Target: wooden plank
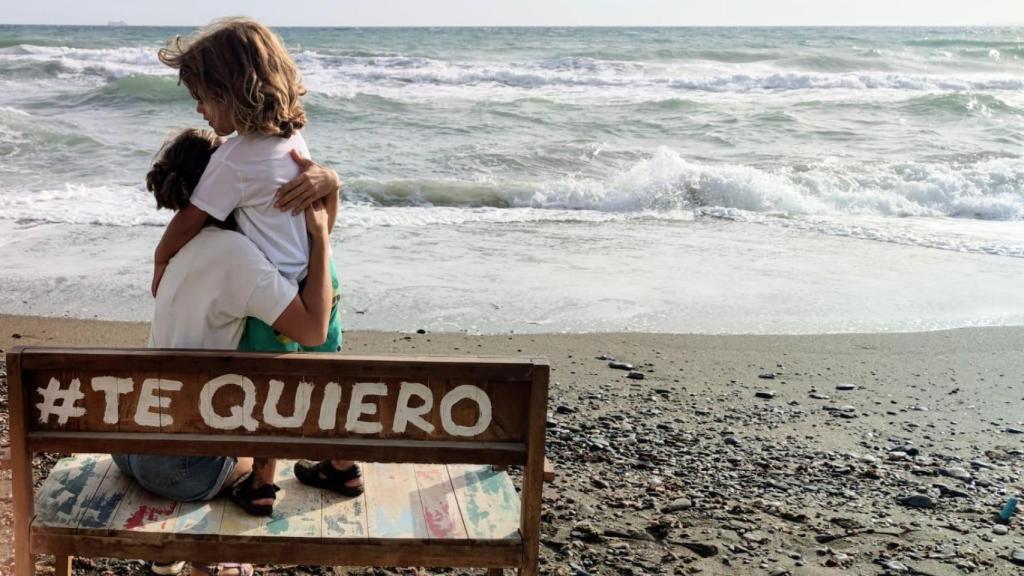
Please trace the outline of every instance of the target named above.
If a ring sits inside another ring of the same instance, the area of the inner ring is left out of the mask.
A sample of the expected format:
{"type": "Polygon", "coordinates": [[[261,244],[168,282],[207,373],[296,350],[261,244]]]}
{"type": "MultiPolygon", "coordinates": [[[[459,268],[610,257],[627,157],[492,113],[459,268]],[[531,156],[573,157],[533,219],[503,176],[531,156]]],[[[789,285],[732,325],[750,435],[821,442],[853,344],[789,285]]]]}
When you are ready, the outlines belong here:
{"type": "Polygon", "coordinates": [[[222,522],[226,506],[228,505],[226,498],[214,498],[213,500],[202,502],[193,502],[181,503],[172,528],[175,535],[182,534],[194,536],[204,536],[214,540],[218,535],[222,522]]]}
{"type": "Polygon", "coordinates": [[[205,371],[221,373],[282,374],[329,374],[338,378],[393,378],[421,382],[433,379],[456,379],[530,382],[535,367],[542,360],[521,358],[475,356],[435,356],[320,354],[316,355],[144,349],[23,348],[23,366],[25,370],[71,369],[81,371],[135,370],[145,372],[160,372],[205,371]]]}
{"type": "MultiPolygon", "coordinates": [[[[325,540],[344,538],[365,541],[368,536],[366,494],[351,498],[329,491],[322,491],[322,536],[325,540]]],[[[361,464],[365,474],[366,465],[361,464]]],[[[364,484],[366,479],[364,475],[364,484]]]]}
{"type": "Polygon", "coordinates": [[[265,523],[265,535],[289,538],[320,538],[322,534],[322,497],[321,490],[303,485],[295,476],[293,470],[294,460],[279,460],[276,467],[275,482],[282,489],[278,492],[273,514],[265,523]]]}
{"type": "Polygon", "coordinates": [[[178,433],[292,436],[454,441],[473,443],[526,441],[527,384],[486,380],[434,379],[425,383],[396,379],[343,379],[337,382],[315,381],[327,378],[288,374],[227,374],[187,372],[151,373],[137,371],[91,372],[66,370],[33,372],[33,429],[43,431],[178,433]],[[335,416],[321,423],[321,412],[335,416]]]}
{"type": "Polygon", "coordinates": [[[72,566],[73,556],[59,555],[55,557],[54,572],[55,576],[72,576],[72,566]]]}
{"type": "Polygon", "coordinates": [[[514,486],[506,473],[496,471],[485,465],[447,465],[448,469],[465,526],[470,539],[478,542],[487,540],[519,538],[520,518],[520,502],[514,486]]]}
{"type": "Polygon", "coordinates": [[[121,503],[135,483],[133,479],[122,473],[116,464],[112,462],[95,494],[81,515],[78,526],[78,530],[109,530],[116,512],[121,503]]]}
{"type": "Polygon", "coordinates": [[[369,539],[373,541],[398,539],[416,541],[426,541],[428,536],[413,465],[406,464],[366,463],[363,467],[366,496],[369,539]]]}
{"type": "Polygon", "coordinates": [[[136,483],[132,483],[129,489],[114,514],[109,527],[114,530],[138,533],[149,533],[164,534],[172,531],[179,503],[158,496],[149,492],[136,483]]]}
{"type": "Polygon", "coordinates": [[[545,455],[544,461],[543,474],[544,483],[545,482],[549,483],[554,481],[555,477],[555,469],[553,465],[545,455]]]}
{"type": "Polygon", "coordinates": [[[6,353],[9,405],[13,504],[14,538],[13,572],[15,576],[31,576],[34,572],[30,539],[32,518],[34,514],[33,483],[31,455],[29,451],[27,436],[30,427],[27,421],[31,413],[24,390],[22,375],[22,347],[17,347],[6,353]]]}
{"type": "MultiPolygon", "coordinates": [[[[236,504],[229,501],[224,508],[221,523],[217,531],[221,540],[228,539],[238,540],[247,542],[252,541],[265,534],[264,528],[266,517],[253,516],[236,504]]],[[[235,453],[248,454],[245,452],[233,452],[235,453]]]]}
{"type": "Polygon", "coordinates": [[[492,464],[522,464],[526,461],[525,445],[518,443],[477,443],[438,441],[314,438],[190,434],[50,432],[34,432],[28,437],[31,450],[69,453],[93,450],[99,445],[115,453],[141,453],[183,455],[208,455],[241,454],[258,457],[299,458],[321,459],[335,457],[340,453],[355,461],[445,463],[478,462],[492,464]]]}
{"type": "Polygon", "coordinates": [[[35,499],[35,513],[34,526],[60,527],[71,530],[77,527],[82,514],[87,509],[89,504],[113,462],[109,455],[91,454],[82,454],[63,459],[56,464],[42,485],[35,499]]]}
{"type": "Polygon", "coordinates": [[[534,372],[529,394],[528,436],[527,445],[528,455],[523,477],[523,488],[520,530],[523,538],[524,550],[523,562],[519,572],[519,576],[536,576],[539,572],[539,556],[542,495],[544,480],[544,466],[549,377],[549,368],[544,360],[537,360],[538,367],[534,372]]]}
{"type": "Polygon", "coordinates": [[[439,567],[514,567],[520,565],[522,545],[520,540],[497,541],[483,545],[464,540],[424,542],[405,540],[387,542],[383,545],[356,540],[293,540],[269,537],[256,542],[223,537],[214,547],[207,541],[186,535],[174,539],[161,541],[141,539],[137,535],[119,536],[103,536],[52,534],[44,530],[31,534],[34,551],[41,553],[89,556],[100,550],[108,557],[170,561],[186,558],[201,562],[212,562],[234,557],[258,564],[283,564],[290,560],[296,563],[335,566],[416,566],[439,567]]]}
{"type": "Polygon", "coordinates": [[[464,539],[468,537],[452,484],[446,467],[442,464],[414,464],[424,519],[430,539],[464,539]]]}

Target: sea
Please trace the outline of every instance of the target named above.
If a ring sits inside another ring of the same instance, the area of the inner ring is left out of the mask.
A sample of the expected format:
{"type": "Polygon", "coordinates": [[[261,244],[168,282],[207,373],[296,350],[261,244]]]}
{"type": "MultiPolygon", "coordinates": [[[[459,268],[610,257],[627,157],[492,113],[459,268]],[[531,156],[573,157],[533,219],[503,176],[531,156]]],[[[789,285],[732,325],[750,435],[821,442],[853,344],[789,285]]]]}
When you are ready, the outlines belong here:
{"type": "MultiPolygon", "coordinates": [[[[510,332],[633,332],[775,334],[913,331],[1024,324],[1024,28],[277,28],[302,73],[309,124],[303,132],[315,160],[335,168],[343,180],[341,214],[331,242],[342,280],[344,320],[347,330],[510,332]]],[[[205,125],[187,91],[156,57],[161,45],[196,28],[0,26],[0,313],[148,321],[152,252],[171,213],[156,210],[142,179],[160,144],[179,129],[205,125]]]]}

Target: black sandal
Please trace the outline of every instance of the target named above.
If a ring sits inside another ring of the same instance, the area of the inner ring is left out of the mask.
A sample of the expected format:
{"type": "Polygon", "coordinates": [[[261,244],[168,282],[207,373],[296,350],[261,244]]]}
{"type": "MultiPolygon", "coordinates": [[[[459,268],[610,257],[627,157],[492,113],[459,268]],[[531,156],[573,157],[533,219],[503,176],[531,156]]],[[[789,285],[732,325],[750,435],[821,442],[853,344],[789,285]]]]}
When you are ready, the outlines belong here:
{"type": "Polygon", "coordinates": [[[305,460],[298,460],[294,466],[294,473],[296,478],[304,484],[315,487],[330,490],[347,497],[357,497],[364,493],[364,486],[346,486],[347,483],[362,476],[360,467],[354,463],[347,470],[338,470],[327,460],[316,462],[305,460]]]}
{"type": "Polygon", "coordinates": [[[229,499],[250,514],[256,516],[270,516],[273,511],[273,505],[254,505],[252,500],[267,499],[276,499],[276,494],[281,488],[275,484],[266,484],[258,488],[253,488],[254,476],[251,472],[238,480],[232,485],[228,495],[229,499]]]}

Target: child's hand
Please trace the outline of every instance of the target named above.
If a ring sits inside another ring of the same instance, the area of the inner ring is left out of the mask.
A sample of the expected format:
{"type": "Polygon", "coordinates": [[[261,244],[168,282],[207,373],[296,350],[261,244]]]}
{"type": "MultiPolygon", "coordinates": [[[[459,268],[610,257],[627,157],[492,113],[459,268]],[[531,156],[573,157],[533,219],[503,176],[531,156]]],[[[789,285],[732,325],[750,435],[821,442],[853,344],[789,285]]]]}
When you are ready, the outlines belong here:
{"type": "Polygon", "coordinates": [[[159,264],[159,263],[155,265],[154,274],[151,286],[151,291],[152,297],[156,297],[158,287],[168,264],[159,264]]]}
{"type": "Polygon", "coordinates": [[[325,240],[329,237],[328,218],[328,213],[322,201],[316,198],[306,210],[305,208],[305,219],[308,234],[315,240],[325,240]]]}
{"type": "Polygon", "coordinates": [[[310,206],[317,200],[324,198],[332,194],[337,194],[340,187],[340,181],[335,171],[323,167],[308,159],[303,158],[293,149],[290,153],[292,158],[302,171],[299,175],[278,189],[276,193],[275,206],[283,211],[291,210],[292,214],[296,215],[310,206]]]}

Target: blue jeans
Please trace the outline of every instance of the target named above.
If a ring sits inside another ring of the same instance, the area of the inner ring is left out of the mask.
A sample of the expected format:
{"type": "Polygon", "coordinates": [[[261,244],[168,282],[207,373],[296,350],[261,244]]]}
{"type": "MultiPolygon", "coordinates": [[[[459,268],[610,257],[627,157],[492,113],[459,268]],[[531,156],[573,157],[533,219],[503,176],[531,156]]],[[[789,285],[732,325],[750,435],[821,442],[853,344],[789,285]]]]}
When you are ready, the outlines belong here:
{"type": "Polygon", "coordinates": [[[210,500],[218,494],[237,463],[237,459],[233,457],[209,457],[146,455],[124,455],[116,454],[111,456],[121,472],[133,478],[145,489],[159,496],[181,502],[203,501],[210,500]]]}

